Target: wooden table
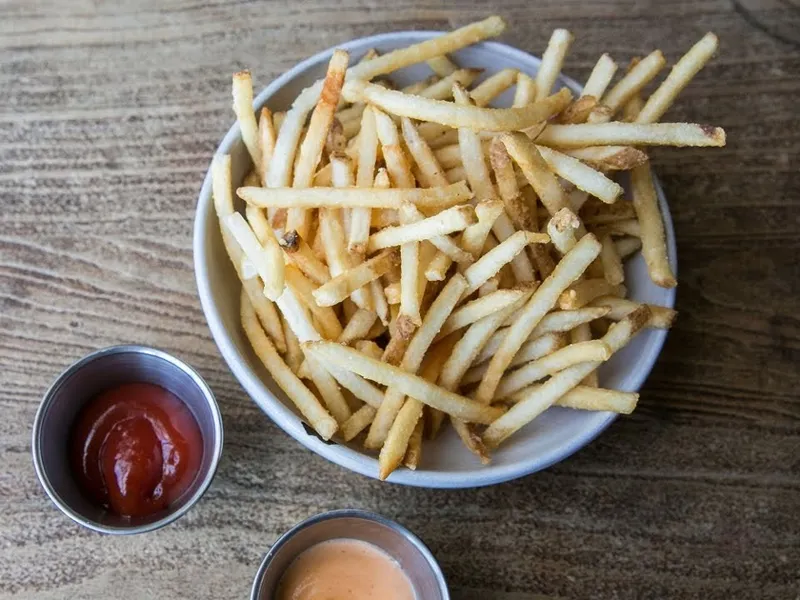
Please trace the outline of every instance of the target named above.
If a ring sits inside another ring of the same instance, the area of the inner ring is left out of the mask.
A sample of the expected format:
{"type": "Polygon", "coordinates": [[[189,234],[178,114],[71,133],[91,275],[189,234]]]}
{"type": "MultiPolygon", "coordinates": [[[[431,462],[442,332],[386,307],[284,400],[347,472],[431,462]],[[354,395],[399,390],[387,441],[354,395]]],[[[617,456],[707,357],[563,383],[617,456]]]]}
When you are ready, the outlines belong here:
{"type": "Polygon", "coordinates": [[[800,302],[800,177],[797,170],[800,145],[800,17],[796,1],[727,2],[560,1],[430,2],[360,0],[276,2],[9,0],[0,7],[0,358],[0,598],[144,598],[245,599],[260,558],[277,536],[300,519],[330,508],[356,507],[374,510],[405,523],[425,539],[440,560],[456,598],[797,598],[800,588],[800,302]],[[437,491],[382,484],[344,470],[301,448],[257,409],[231,375],[212,341],[198,303],[192,268],[191,237],[195,200],[212,152],[231,122],[230,73],[249,67],[259,88],[300,60],[321,49],[355,37],[398,29],[448,29],[482,17],[493,10],[508,18],[506,42],[540,55],[554,26],[568,27],[577,37],[565,70],[582,80],[603,50],[622,62],[658,46],[673,61],[708,29],[719,33],[723,51],[688,88],[669,119],[716,123],[727,129],[729,144],[722,150],[659,151],[653,159],[671,203],[680,258],[679,320],[642,394],[641,406],[576,455],[541,473],[488,489],[437,491]],[[32,471],[30,433],[34,413],[45,388],[65,365],[92,350],[125,341],[164,347],[197,367],[219,396],[226,428],[225,452],[216,479],[199,506],[174,525],[155,533],[127,538],[100,536],[71,523],[47,499],[32,471]]]}

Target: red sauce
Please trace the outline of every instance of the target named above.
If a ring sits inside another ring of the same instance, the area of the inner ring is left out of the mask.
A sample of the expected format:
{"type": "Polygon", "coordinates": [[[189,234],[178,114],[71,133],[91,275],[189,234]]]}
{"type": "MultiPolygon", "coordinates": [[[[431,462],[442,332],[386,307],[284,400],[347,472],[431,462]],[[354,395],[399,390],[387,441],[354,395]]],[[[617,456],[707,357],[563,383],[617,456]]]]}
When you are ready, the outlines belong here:
{"type": "Polygon", "coordinates": [[[203,452],[203,444],[199,427],[190,410],[180,399],[162,387],[147,383],[130,383],[107,391],[90,401],[77,417],[71,432],[71,461],[78,483],[89,498],[118,514],[132,517],[149,515],[166,508],[190,486],[198,472],[203,452]]]}

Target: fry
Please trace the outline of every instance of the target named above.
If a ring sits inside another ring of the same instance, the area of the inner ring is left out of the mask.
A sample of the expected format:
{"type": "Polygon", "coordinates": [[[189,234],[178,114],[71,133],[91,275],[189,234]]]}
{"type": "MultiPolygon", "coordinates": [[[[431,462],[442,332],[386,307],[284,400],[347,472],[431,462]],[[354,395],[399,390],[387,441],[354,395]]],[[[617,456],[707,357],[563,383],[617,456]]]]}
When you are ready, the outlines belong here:
{"type": "Polygon", "coordinates": [[[531,207],[521,195],[512,163],[504,145],[498,137],[491,141],[489,151],[490,161],[496,179],[500,197],[503,201],[506,212],[516,229],[536,231],[535,216],[531,211],[531,207]]]}
{"type": "Polygon", "coordinates": [[[621,287],[609,284],[604,278],[598,278],[594,279],[585,279],[578,282],[566,290],[559,296],[558,303],[559,308],[563,310],[573,310],[584,307],[595,298],[606,295],[621,295],[621,287]]]}
{"type": "Polygon", "coordinates": [[[309,113],[314,105],[307,107],[294,107],[287,112],[280,126],[277,125],[278,115],[275,115],[276,128],[279,128],[272,159],[266,177],[266,188],[284,188],[290,186],[292,179],[292,169],[305,122],[309,113]]]}
{"type": "Polygon", "coordinates": [[[634,167],[646,163],[648,159],[647,154],[635,148],[628,146],[591,146],[583,148],[564,149],[564,153],[583,162],[596,169],[608,171],[615,170],[629,170],[634,167]]]}
{"type": "Polygon", "coordinates": [[[554,94],[534,103],[518,108],[484,108],[472,106],[454,106],[449,102],[412,96],[358,80],[352,80],[345,84],[344,91],[345,97],[353,101],[361,101],[369,103],[389,113],[425,121],[429,121],[456,128],[465,127],[481,131],[517,131],[533,126],[561,111],[572,99],[571,93],[565,88],[554,94]]]}
{"type": "MultiPolygon", "coordinates": [[[[609,295],[597,298],[589,304],[593,307],[606,307],[610,309],[606,317],[615,321],[621,320],[636,310],[642,305],[638,303],[627,299],[609,295]]],[[[677,317],[678,312],[670,308],[649,304],[647,304],[651,314],[647,326],[652,328],[669,329],[672,325],[677,317]]]]}
{"type": "Polygon", "coordinates": [[[528,181],[551,215],[568,206],[567,196],[550,169],[534,143],[524,134],[516,132],[502,135],[501,139],[511,157],[519,166],[528,181]]]}
{"type": "Polygon", "coordinates": [[[611,349],[600,340],[583,342],[573,343],[548,355],[532,361],[519,368],[505,375],[501,380],[495,392],[496,396],[503,398],[547,376],[552,375],[573,365],[592,361],[603,362],[611,356],[611,349]]]}
{"type": "Polygon", "coordinates": [[[569,123],[582,123],[586,121],[591,112],[597,104],[597,99],[593,96],[583,95],[571,103],[558,117],[558,122],[566,124],[569,123]]]}
{"type": "Polygon", "coordinates": [[[422,178],[421,183],[426,187],[444,187],[448,185],[448,181],[444,174],[444,171],[430,147],[423,137],[418,132],[416,127],[410,119],[403,117],[401,120],[401,125],[404,141],[412,157],[419,168],[422,178]]]}
{"type": "Polygon", "coordinates": [[[565,57],[573,38],[572,34],[568,31],[564,29],[555,29],[552,34],[542,58],[536,78],[536,100],[538,101],[549,95],[558,76],[562,69],[562,65],[565,57]]]}
{"type": "Polygon", "coordinates": [[[329,307],[322,307],[317,305],[313,294],[315,287],[299,270],[291,266],[287,266],[285,270],[285,276],[286,284],[293,292],[298,299],[309,309],[313,316],[317,318],[321,326],[321,332],[326,339],[335,340],[344,332],[334,311],[329,307]]]}
{"type": "Polygon", "coordinates": [[[544,146],[536,146],[540,154],[551,170],[564,179],[572,183],[578,188],[607,203],[614,203],[623,193],[622,187],[599,172],[577,159],[544,146]]]}
{"type": "Polygon", "coordinates": [[[492,422],[505,412],[501,408],[481,405],[467,398],[445,390],[419,376],[409,373],[404,370],[366,356],[353,349],[330,342],[321,341],[303,344],[307,351],[321,360],[352,371],[366,378],[384,385],[399,385],[412,397],[419,400],[425,404],[466,421],[487,424],[492,422]]]}
{"type": "Polygon", "coordinates": [[[582,96],[592,96],[598,100],[601,99],[612,79],[617,69],[617,65],[609,55],[606,53],[599,58],[588,79],[582,91],[582,96]]]}
{"type": "Polygon", "coordinates": [[[716,147],[724,146],[726,137],[723,129],[711,126],[683,123],[663,123],[647,124],[612,122],[610,123],[562,125],[549,125],[535,141],[542,145],[564,148],[578,148],[586,146],[623,145],[645,146],[650,145],[716,147]]]}
{"type": "Polygon", "coordinates": [[[291,370],[281,358],[268,338],[261,329],[252,306],[243,290],[241,297],[241,323],[247,337],[255,353],[267,369],[274,380],[323,439],[327,440],[331,438],[338,428],[337,422],[323,407],[316,397],[291,370]]]}
{"type": "Polygon", "coordinates": [[[269,169],[269,164],[274,152],[277,134],[274,124],[272,112],[266,107],[262,107],[258,124],[258,132],[259,146],[261,154],[261,169],[257,169],[260,174],[262,184],[266,184],[266,175],[269,169]]]}
{"type": "Polygon", "coordinates": [[[317,284],[323,284],[330,280],[330,274],[327,267],[317,258],[309,245],[294,231],[289,231],[280,239],[280,246],[283,250],[287,259],[302,271],[317,284]]]}
{"type": "MultiPolygon", "coordinates": [[[[373,187],[378,147],[378,138],[376,125],[375,114],[371,107],[367,107],[363,112],[361,123],[361,128],[358,140],[358,161],[356,179],[356,186],[360,188],[368,188],[373,187]]],[[[364,254],[365,245],[368,239],[372,212],[369,207],[357,207],[352,209],[351,214],[348,243],[348,248],[350,252],[359,256],[364,254]]]]}
{"type": "Polygon", "coordinates": [[[582,224],[579,218],[568,208],[563,208],[556,213],[549,221],[547,227],[547,231],[556,250],[561,254],[565,254],[574,247],[577,241],[576,234],[582,224]]]}
{"type": "Polygon", "coordinates": [[[451,74],[458,68],[446,55],[442,54],[431,58],[426,61],[428,65],[435,74],[444,77],[451,74]]]}
{"type": "Polygon", "coordinates": [[[238,188],[237,195],[250,204],[261,207],[272,207],[285,208],[293,206],[301,206],[305,208],[326,207],[353,207],[366,206],[376,208],[400,208],[404,202],[410,202],[420,207],[441,209],[456,205],[470,199],[473,195],[463,181],[443,187],[420,189],[365,189],[311,188],[305,189],[281,188],[270,189],[251,187],[238,188]]]}
{"type": "Polygon", "coordinates": [[[444,77],[440,80],[421,91],[418,95],[422,97],[441,100],[446,100],[452,97],[452,84],[458,83],[464,86],[468,86],[483,72],[479,69],[460,69],[444,77]]]}
{"type": "Polygon", "coordinates": [[[345,442],[349,442],[370,425],[373,420],[376,413],[376,408],[366,404],[352,414],[350,418],[341,426],[341,433],[345,442]]]}
{"type": "Polygon", "coordinates": [[[248,259],[255,267],[264,284],[264,292],[270,300],[275,300],[283,293],[284,277],[284,259],[280,247],[276,244],[269,243],[265,246],[261,245],[250,227],[240,214],[234,212],[224,218],[224,223],[228,231],[236,241],[248,259]]]}
{"type": "MultiPolygon", "coordinates": [[[[464,278],[457,274],[450,279],[429,308],[422,323],[409,343],[397,370],[405,374],[412,374],[417,372],[427,351],[441,327],[459,300],[467,285],[464,278]]],[[[404,396],[408,395],[422,402],[426,401],[411,390],[409,381],[396,377],[389,385],[383,402],[370,429],[365,445],[369,448],[378,448],[383,444],[394,420],[403,403],[404,396]]],[[[445,410],[438,405],[433,407],[445,410]]],[[[403,318],[402,312],[399,318],[403,318]]]]}
{"type": "Polygon", "coordinates": [[[625,237],[615,240],[615,244],[617,248],[617,252],[623,260],[629,257],[640,250],[642,246],[641,239],[637,237],[629,236],[630,237],[625,237]]]}
{"type": "Polygon", "coordinates": [[[386,347],[380,361],[393,365],[398,365],[402,359],[417,327],[409,318],[398,316],[390,325],[390,331],[391,335],[390,340],[386,347]]]}
{"type": "MultiPolygon", "coordinates": [[[[636,393],[630,393],[582,385],[578,385],[558,399],[554,405],[581,410],[614,412],[620,414],[631,414],[637,405],[639,395],[636,393]]],[[[541,384],[534,384],[516,393],[507,399],[516,402],[541,387],[541,384]]]]}
{"type": "MultiPolygon", "coordinates": [[[[484,443],[490,448],[496,447],[509,436],[530,422],[569,391],[578,385],[585,377],[599,366],[601,362],[589,362],[574,365],[555,374],[539,388],[535,388],[504,415],[493,422],[483,434],[484,443]]],[[[643,307],[611,327],[602,340],[613,353],[617,351],[635,336],[648,319],[648,309],[643,307]]]]}
{"type": "Polygon", "coordinates": [[[313,294],[318,306],[332,306],[341,302],[355,291],[387,272],[398,261],[397,252],[392,250],[387,250],[369,260],[347,270],[341,273],[315,290],[313,294]]]}
{"type": "MultiPolygon", "coordinates": [[[[400,266],[401,270],[400,289],[400,315],[409,319],[416,325],[421,325],[421,308],[422,294],[419,287],[419,277],[421,265],[419,241],[411,241],[400,245],[400,266]]],[[[404,220],[401,215],[401,222],[404,220]]]]}
{"type": "Polygon", "coordinates": [[[617,236],[634,236],[640,238],[642,237],[641,227],[639,221],[635,219],[626,219],[624,220],[617,220],[611,221],[602,226],[595,227],[595,233],[599,235],[611,234],[617,236]]]}
{"type": "MultiPolygon", "coordinates": [[[[499,71],[483,81],[472,90],[469,95],[476,106],[481,107],[486,106],[493,100],[514,84],[517,78],[518,70],[507,68],[499,71]]],[[[460,85],[469,85],[459,81],[460,85]]]]}
{"type": "Polygon", "coordinates": [[[401,463],[406,453],[410,439],[422,415],[424,405],[410,396],[399,411],[388,433],[379,455],[379,478],[384,481],[401,463]]]}
{"type": "Polygon", "coordinates": [[[374,109],[375,120],[378,138],[380,142],[385,163],[394,188],[415,188],[415,180],[411,171],[410,166],[403,150],[395,123],[390,117],[380,110],[374,109]]]}
{"type": "Polygon", "coordinates": [[[610,205],[600,202],[590,201],[585,203],[581,209],[581,213],[582,221],[588,225],[603,225],[616,222],[622,220],[636,219],[636,213],[632,202],[627,202],[621,201],[610,205]]]}
{"type": "Polygon", "coordinates": [[[521,346],[544,316],[558,300],[561,293],[581,276],[590,263],[598,256],[601,248],[600,244],[591,233],[580,239],[573,249],[569,251],[558,264],[553,272],[534,293],[524,308],[515,326],[511,328],[497,352],[493,357],[486,375],[476,392],[476,400],[485,404],[491,402],[496,388],[504,372],[521,346]]]}
{"type": "Polygon", "coordinates": [[[388,227],[370,236],[367,248],[369,253],[385,248],[402,245],[409,242],[427,240],[462,230],[478,221],[474,209],[471,205],[460,205],[445,210],[431,217],[395,227],[388,227]]]}
{"type": "Polygon", "coordinates": [[[243,289],[247,295],[262,327],[269,336],[273,344],[279,353],[286,353],[287,350],[285,338],[279,315],[274,305],[263,293],[263,284],[259,278],[254,278],[242,281],[243,289]]]}
{"type": "Polygon", "coordinates": [[[424,412],[423,414],[423,418],[419,419],[415,428],[409,440],[405,456],[403,460],[403,465],[409,469],[414,470],[417,468],[421,459],[422,447],[422,438],[424,427],[424,412]]]}
{"type": "Polygon", "coordinates": [[[375,311],[382,325],[386,326],[389,322],[389,307],[387,299],[382,286],[381,285],[380,280],[376,279],[370,283],[370,290],[372,297],[375,311]]]}
{"type": "Polygon", "coordinates": [[[439,385],[448,390],[455,391],[458,387],[464,374],[485,345],[502,323],[517,307],[522,305],[533,292],[533,289],[522,290],[522,294],[514,303],[485,316],[471,324],[459,341],[455,344],[449,357],[442,368],[438,381],[439,385]]]}
{"type": "Polygon", "coordinates": [[[251,75],[249,71],[242,71],[233,74],[232,81],[233,109],[240,127],[242,139],[260,179],[264,178],[261,146],[259,142],[259,133],[253,107],[253,92],[251,75]]]}
{"type": "Polygon", "coordinates": [[[285,356],[287,364],[293,373],[299,374],[300,367],[304,361],[304,357],[299,342],[288,321],[280,312],[279,314],[281,319],[285,340],[286,338],[287,351],[285,356]]]}
{"type": "Polygon", "coordinates": [[[660,50],[656,50],[635,64],[626,74],[602,99],[602,103],[614,113],[623,107],[631,97],[639,93],[657,74],[665,66],[666,62],[660,50]]]}
{"type": "Polygon", "coordinates": [[[536,101],[536,85],[534,79],[524,73],[520,72],[517,76],[517,86],[513,101],[512,106],[517,107],[521,107],[536,101]]]}
{"type": "Polygon", "coordinates": [[[656,285],[666,288],[673,288],[678,284],[668,260],[665,231],[651,170],[648,163],[631,170],[630,178],[632,190],[633,204],[637,214],[642,244],[642,252],[651,279],[656,285]]]}
{"type": "Polygon", "coordinates": [[[506,307],[517,303],[520,298],[527,294],[530,290],[523,287],[519,289],[503,289],[471,301],[454,311],[443,325],[438,334],[437,339],[443,338],[456,330],[466,327],[479,320],[498,311],[502,311],[506,307]]]}
{"type": "MultiPolygon", "coordinates": [[[[335,116],[332,120],[326,139],[324,146],[325,154],[330,155],[336,153],[344,153],[347,146],[347,137],[343,129],[342,123],[335,116]]],[[[316,181],[316,174],[313,180],[316,181]]]]}
{"type": "Polygon", "coordinates": [[[601,238],[602,249],[600,255],[600,260],[602,264],[604,276],[606,280],[610,285],[615,286],[624,282],[624,273],[621,259],[618,253],[615,245],[610,235],[606,235],[601,238]]]}
{"type": "Polygon", "coordinates": [[[356,341],[364,339],[374,323],[377,317],[375,313],[361,309],[359,309],[347,323],[344,329],[336,340],[338,343],[351,345],[356,341]]]}
{"type": "Polygon", "coordinates": [[[515,233],[483,256],[464,271],[464,275],[469,285],[465,296],[470,294],[476,290],[487,280],[498,272],[504,265],[508,263],[529,244],[548,243],[551,239],[545,234],[520,231],[515,233]]]}
{"type": "Polygon", "coordinates": [[[710,59],[718,47],[718,38],[712,33],[708,33],[691,48],[675,65],[667,77],[649,98],[644,107],[634,121],[640,123],[657,123],[674,101],[677,96],[710,59]]]}

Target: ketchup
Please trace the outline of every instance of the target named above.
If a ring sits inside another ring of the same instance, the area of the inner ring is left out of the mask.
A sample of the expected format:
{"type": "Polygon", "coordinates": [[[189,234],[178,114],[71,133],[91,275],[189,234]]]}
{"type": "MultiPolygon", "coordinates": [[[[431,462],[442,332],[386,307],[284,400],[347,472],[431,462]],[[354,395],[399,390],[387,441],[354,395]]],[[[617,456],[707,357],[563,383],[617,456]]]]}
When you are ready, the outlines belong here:
{"type": "Polygon", "coordinates": [[[71,432],[71,464],[79,485],[90,499],[120,515],[134,517],[146,516],[166,508],[190,486],[198,472],[203,452],[203,444],[199,427],[192,413],[180,399],[162,387],[147,383],[131,383],[107,390],[89,402],[77,417],[71,432]]]}

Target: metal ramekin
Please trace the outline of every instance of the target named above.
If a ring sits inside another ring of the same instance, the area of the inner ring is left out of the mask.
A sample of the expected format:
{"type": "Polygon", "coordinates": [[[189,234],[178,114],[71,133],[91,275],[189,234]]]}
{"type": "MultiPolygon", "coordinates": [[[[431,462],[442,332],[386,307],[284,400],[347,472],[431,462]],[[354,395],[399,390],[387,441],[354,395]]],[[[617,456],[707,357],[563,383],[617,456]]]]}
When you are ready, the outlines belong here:
{"type": "Polygon", "coordinates": [[[340,538],[354,539],[370,543],[381,549],[398,562],[410,581],[419,600],[449,600],[450,596],[444,576],[432,553],[418,537],[401,525],[377,514],[355,509],[347,509],[327,512],[312,517],[298,524],[280,537],[265,556],[256,574],[251,593],[251,600],[272,600],[280,579],[290,564],[300,553],[321,542],[340,538]]]}
{"type": "Polygon", "coordinates": [[[152,531],[173,522],[184,514],[199,500],[213,479],[222,450],[223,430],[220,412],[211,389],[193,369],[178,359],[162,351],[142,346],[122,345],[96,351],[71,365],[59,376],[46,393],[35,417],[32,437],[33,459],[37,475],[46,492],[59,509],[76,522],[95,531],[111,534],[131,534],[152,531]],[[131,518],[119,516],[90,502],[77,487],[69,461],[69,434],[77,414],[88,401],[107,389],[133,382],[153,383],[167,389],[181,399],[192,412],[198,423],[203,439],[203,456],[197,476],[192,484],[180,498],[165,510],[146,517],[131,518]]]}

